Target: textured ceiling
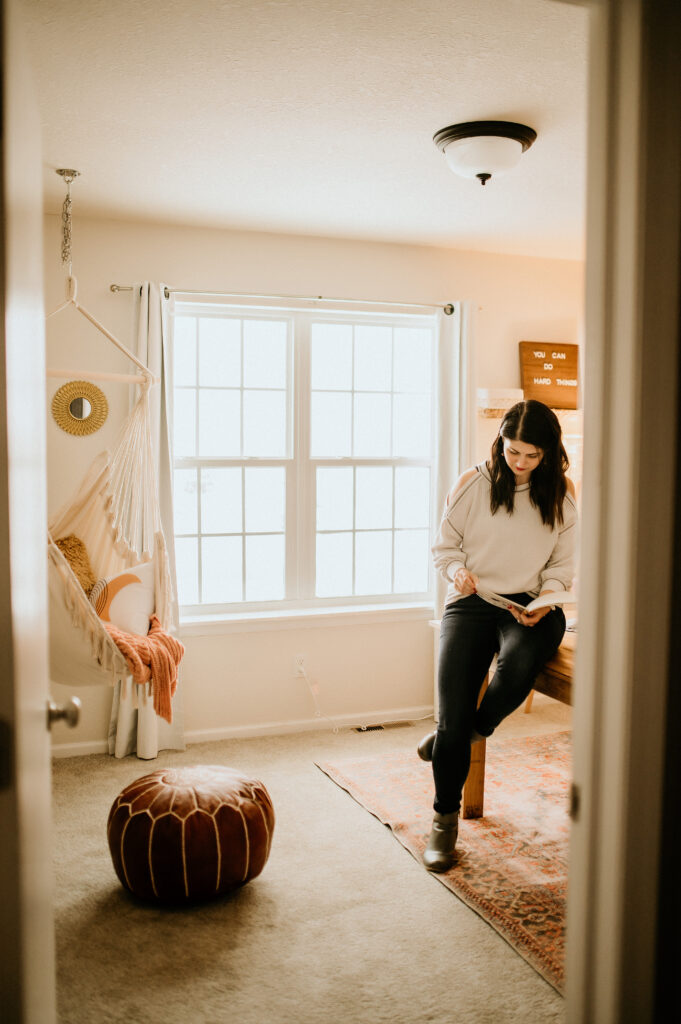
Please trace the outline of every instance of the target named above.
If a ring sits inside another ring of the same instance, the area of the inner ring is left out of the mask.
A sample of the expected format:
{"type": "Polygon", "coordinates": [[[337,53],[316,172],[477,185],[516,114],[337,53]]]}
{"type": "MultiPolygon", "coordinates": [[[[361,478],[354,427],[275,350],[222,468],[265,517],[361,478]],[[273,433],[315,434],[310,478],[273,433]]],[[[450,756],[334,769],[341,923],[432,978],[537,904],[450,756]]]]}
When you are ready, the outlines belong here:
{"type": "Polygon", "coordinates": [[[146,219],[230,228],[384,240],[553,257],[583,257],[587,11],[580,5],[546,0],[270,0],[54,0],[22,0],[43,123],[46,208],[57,213],[64,194],[55,167],[74,167],[82,173],[72,188],[74,214],[146,219]],[[515,119],[536,128],[538,139],[514,171],[484,187],[454,176],[431,140],[434,132],[450,123],[478,119],[515,119]]]}

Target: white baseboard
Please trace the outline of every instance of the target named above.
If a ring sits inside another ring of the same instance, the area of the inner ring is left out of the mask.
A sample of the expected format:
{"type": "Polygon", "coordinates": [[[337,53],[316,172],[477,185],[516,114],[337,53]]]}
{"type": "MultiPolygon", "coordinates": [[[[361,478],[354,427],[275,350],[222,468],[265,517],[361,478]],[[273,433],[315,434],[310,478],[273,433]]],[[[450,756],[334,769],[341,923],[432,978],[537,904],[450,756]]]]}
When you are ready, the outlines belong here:
{"type": "Polygon", "coordinates": [[[51,752],[53,758],[63,758],[96,754],[108,753],[108,739],[103,740],[93,740],[80,742],[76,742],[53,744],[51,752]]]}
{"type": "MultiPolygon", "coordinates": [[[[433,717],[433,704],[411,707],[379,710],[365,713],[359,712],[341,715],[335,718],[323,717],[235,726],[230,726],[201,730],[192,730],[185,732],[186,745],[230,739],[244,739],[336,728],[345,729],[413,721],[433,717]]],[[[108,740],[91,741],[53,744],[52,757],[63,758],[108,753],[108,740]]]]}
{"type": "Polygon", "coordinates": [[[333,718],[325,716],[306,719],[263,723],[239,726],[229,726],[206,730],[196,730],[185,732],[185,738],[187,744],[228,739],[242,739],[319,730],[358,728],[364,726],[383,725],[429,718],[433,717],[433,705],[423,705],[414,707],[380,710],[367,713],[356,713],[344,714],[333,718]]]}

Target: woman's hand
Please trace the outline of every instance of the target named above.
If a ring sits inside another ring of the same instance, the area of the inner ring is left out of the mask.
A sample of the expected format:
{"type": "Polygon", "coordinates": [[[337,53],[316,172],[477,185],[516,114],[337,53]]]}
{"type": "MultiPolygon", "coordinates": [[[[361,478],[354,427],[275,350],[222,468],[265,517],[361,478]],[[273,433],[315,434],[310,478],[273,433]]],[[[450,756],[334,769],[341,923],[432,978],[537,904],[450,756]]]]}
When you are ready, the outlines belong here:
{"type": "Polygon", "coordinates": [[[453,581],[456,590],[463,596],[469,596],[476,593],[479,581],[477,575],[470,573],[466,568],[459,568],[455,574],[453,581]]]}
{"type": "MultiPolygon", "coordinates": [[[[532,612],[520,611],[509,605],[509,610],[521,625],[530,627],[534,626],[546,615],[552,610],[552,606],[546,606],[532,612]]],[[[539,596],[552,592],[547,591],[543,591],[539,596]]]]}
{"type": "Polygon", "coordinates": [[[535,626],[544,616],[550,612],[551,608],[546,607],[530,612],[521,612],[510,606],[509,609],[520,625],[530,627],[535,626]]]}

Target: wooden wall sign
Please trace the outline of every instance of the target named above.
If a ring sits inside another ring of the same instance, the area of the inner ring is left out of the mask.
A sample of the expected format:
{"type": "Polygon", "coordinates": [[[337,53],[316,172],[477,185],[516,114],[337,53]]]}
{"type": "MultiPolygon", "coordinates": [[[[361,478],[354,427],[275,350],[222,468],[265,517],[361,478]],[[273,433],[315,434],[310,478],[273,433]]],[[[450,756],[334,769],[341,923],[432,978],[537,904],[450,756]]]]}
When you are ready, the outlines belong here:
{"type": "Polygon", "coordinates": [[[555,409],[576,409],[578,405],[578,345],[544,342],[524,341],[519,343],[520,354],[521,380],[525,400],[532,399],[538,400],[555,409]]]}

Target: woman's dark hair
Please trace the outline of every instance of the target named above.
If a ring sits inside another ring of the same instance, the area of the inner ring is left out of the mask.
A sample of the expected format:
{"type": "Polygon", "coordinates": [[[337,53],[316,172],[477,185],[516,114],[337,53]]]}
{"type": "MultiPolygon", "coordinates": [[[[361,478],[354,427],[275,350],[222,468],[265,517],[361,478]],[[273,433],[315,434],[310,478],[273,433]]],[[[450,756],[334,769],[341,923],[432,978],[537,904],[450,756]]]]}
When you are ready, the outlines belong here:
{"type": "Polygon", "coordinates": [[[503,452],[504,440],[521,441],[542,450],[543,458],[530,477],[530,501],[539,510],[543,522],[552,528],[563,521],[562,505],[567,489],[565,473],[570,463],[561,440],[562,434],[560,424],[554,412],[540,401],[532,400],[516,403],[504,416],[499,433],[492,447],[491,458],[488,464],[491,480],[491,511],[493,515],[502,505],[512,514],[514,507],[515,483],[514,474],[505,461],[503,452]]]}

